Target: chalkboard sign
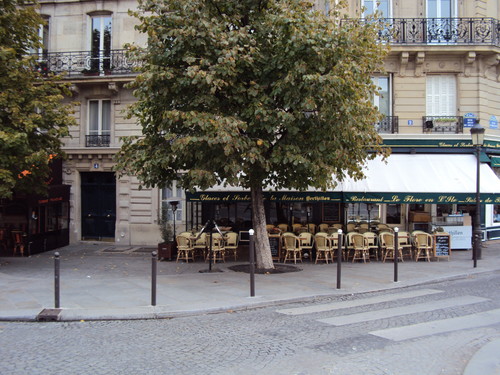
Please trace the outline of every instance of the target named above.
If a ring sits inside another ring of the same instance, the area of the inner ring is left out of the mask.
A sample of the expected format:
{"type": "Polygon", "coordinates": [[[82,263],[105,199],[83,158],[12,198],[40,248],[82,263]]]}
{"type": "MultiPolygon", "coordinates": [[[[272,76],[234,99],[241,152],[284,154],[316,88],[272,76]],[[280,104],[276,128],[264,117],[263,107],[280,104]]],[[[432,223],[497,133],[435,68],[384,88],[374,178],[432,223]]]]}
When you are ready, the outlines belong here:
{"type": "Polygon", "coordinates": [[[327,223],[330,222],[339,222],[340,220],[340,204],[338,203],[324,203],[323,206],[323,216],[322,220],[327,223]]]}
{"type": "Polygon", "coordinates": [[[281,236],[277,235],[270,235],[269,238],[270,247],[273,260],[280,260],[280,244],[281,236]]]}
{"type": "Polygon", "coordinates": [[[433,235],[434,239],[434,256],[439,258],[440,257],[449,257],[451,254],[451,236],[448,234],[442,233],[444,234],[435,234],[433,235]]]}

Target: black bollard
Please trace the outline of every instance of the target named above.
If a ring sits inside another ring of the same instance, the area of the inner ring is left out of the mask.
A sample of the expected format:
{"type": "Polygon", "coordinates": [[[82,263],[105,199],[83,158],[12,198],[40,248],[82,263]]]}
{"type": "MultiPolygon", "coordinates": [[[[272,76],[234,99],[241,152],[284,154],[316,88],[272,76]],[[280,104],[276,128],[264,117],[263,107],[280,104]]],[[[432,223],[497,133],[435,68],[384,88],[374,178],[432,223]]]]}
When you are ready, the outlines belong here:
{"type": "Polygon", "coordinates": [[[342,254],[342,246],[343,238],[342,231],[340,228],[338,231],[338,238],[337,259],[337,289],[341,289],[341,274],[342,254]]]}
{"type": "Polygon", "coordinates": [[[151,288],[151,304],[152,306],[156,306],[156,295],[157,275],[157,252],[153,250],[152,255],[152,276],[151,283],[152,281],[151,288]]]}
{"type": "Polygon", "coordinates": [[[254,241],[254,230],[250,228],[249,233],[249,252],[250,274],[250,296],[253,297],[255,296],[255,262],[254,241]]]}
{"type": "Polygon", "coordinates": [[[54,286],[55,294],[55,309],[60,308],[60,254],[57,252],[55,252],[54,262],[55,262],[54,286]]]}
{"type": "Polygon", "coordinates": [[[394,282],[398,282],[398,263],[399,247],[398,234],[399,230],[397,226],[394,230],[395,234],[394,235],[394,257],[393,255],[394,263],[394,282]]]}

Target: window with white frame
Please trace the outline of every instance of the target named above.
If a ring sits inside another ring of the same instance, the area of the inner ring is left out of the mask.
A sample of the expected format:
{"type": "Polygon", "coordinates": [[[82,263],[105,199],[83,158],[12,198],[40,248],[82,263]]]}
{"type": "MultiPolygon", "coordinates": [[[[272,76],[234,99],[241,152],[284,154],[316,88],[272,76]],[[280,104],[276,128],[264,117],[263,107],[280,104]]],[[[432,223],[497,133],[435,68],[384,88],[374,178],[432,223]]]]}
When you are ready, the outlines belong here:
{"type": "Polygon", "coordinates": [[[456,77],[453,75],[428,75],[426,82],[426,112],[427,116],[456,116],[457,108],[456,102],[457,90],[456,77]]]}
{"type": "Polygon", "coordinates": [[[172,206],[171,202],[178,201],[176,212],[175,210],[175,217],[176,221],[180,222],[183,217],[183,203],[185,194],[183,189],[174,181],[170,186],[162,189],[161,194],[161,206],[162,212],[167,214],[167,221],[173,221],[173,215],[172,206]]]}
{"type": "Polygon", "coordinates": [[[111,100],[107,99],[93,99],[88,101],[88,111],[89,115],[88,128],[88,135],[110,135],[111,127],[111,100]]]}
{"type": "Polygon", "coordinates": [[[391,116],[391,102],[390,81],[390,77],[386,76],[381,76],[379,77],[373,77],[372,80],[374,84],[378,87],[378,95],[374,95],[373,102],[375,106],[379,109],[380,113],[386,116],[391,116]]]}
{"type": "Polygon", "coordinates": [[[91,58],[90,69],[94,71],[101,71],[112,68],[110,59],[111,53],[111,42],[112,20],[111,15],[100,15],[91,17],[91,41],[90,39],[91,58]]]}
{"type": "Polygon", "coordinates": [[[392,7],[391,0],[362,0],[362,5],[364,8],[363,16],[374,14],[376,12],[378,12],[382,18],[390,18],[392,13],[392,7]]]}
{"type": "Polygon", "coordinates": [[[427,18],[446,18],[455,17],[457,8],[457,4],[456,0],[427,0],[426,9],[427,18]]]}
{"type": "Polygon", "coordinates": [[[37,54],[39,59],[42,59],[42,57],[45,57],[48,51],[49,45],[49,19],[45,17],[44,18],[44,24],[41,24],[38,29],[38,36],[41,43],[41,46],[38,48],[31,48],[29,52],[29,53],[33,54],[37,54]]]}

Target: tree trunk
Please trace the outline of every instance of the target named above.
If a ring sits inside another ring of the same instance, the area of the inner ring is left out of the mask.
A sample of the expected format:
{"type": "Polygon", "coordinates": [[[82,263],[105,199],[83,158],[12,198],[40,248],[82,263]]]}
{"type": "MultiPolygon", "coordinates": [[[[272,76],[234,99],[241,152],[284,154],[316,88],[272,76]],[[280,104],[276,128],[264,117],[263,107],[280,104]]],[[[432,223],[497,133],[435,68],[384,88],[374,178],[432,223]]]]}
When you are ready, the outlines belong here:
{"type": "Polygon", "coordinates": [[[262,187],[251,187],[252,207],[252,216],[253,228],[255,231],[255,238],[256,267],[259,269],[269,270],[274,268],[269,240],[266,228],[266,221],[263,196],[262,187]]]}

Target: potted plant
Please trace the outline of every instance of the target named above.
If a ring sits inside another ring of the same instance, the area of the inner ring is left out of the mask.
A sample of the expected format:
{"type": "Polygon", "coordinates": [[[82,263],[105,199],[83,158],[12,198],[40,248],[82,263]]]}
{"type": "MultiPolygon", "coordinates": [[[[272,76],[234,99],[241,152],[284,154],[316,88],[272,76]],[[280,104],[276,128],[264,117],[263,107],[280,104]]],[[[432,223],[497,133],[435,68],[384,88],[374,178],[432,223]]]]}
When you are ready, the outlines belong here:
{"type": "Polygon", "coordinates": [[[159,222],[160,231],[163,242],[158,244],[158,259],[160,260],[164,259],[169,260],[173,260],[176,255],[176,251],[175,240],[173,237],[173,229],[167,218],[167,213],[163,211],[161,219],[160,218],[159,222]]]}

